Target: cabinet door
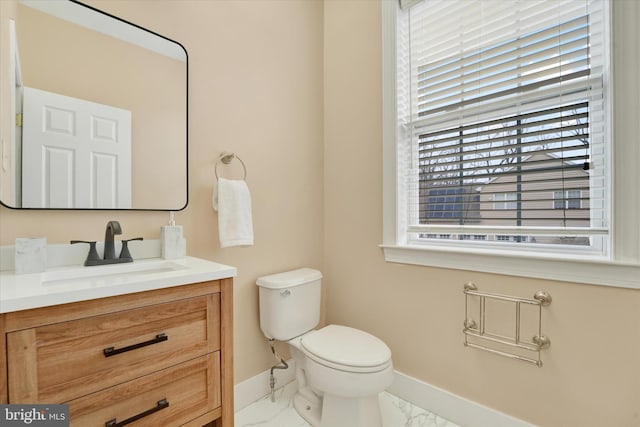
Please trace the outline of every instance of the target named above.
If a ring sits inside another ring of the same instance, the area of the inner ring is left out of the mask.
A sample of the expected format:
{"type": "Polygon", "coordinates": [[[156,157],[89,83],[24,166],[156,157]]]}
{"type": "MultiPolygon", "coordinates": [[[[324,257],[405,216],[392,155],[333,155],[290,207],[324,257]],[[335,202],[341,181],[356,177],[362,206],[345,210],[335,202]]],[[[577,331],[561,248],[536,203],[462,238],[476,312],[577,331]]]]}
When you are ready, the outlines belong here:
{"type": "Polygon", "coordinates": [[[56,403],[63,402],[116,385],[170,366],[220,349],[220,298],[218,293],[206,296],[193,298],[161,304],[12,332],[7,335],[9,371],[9,401],[19,403],[56,403]]]}
{"type": "Polygon", "coordinates": [[[220,353],[215,353],[195,359],[99,392],[73,400],[69,402],[70,427],[104,427],[110,425],[124,425],[134,421],[136,427],[169,427],[181,425],[219,407],[221,403],[220,392],[220,353]]]}

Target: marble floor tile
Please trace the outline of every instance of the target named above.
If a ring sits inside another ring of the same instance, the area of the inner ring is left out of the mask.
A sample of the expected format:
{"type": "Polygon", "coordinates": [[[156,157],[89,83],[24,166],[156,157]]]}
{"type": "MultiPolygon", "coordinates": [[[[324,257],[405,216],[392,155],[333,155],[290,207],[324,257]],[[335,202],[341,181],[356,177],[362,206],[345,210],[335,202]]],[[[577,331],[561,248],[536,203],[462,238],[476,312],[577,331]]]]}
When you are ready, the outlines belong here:
{"type": "MultiPolygon", "coordinates": [[[[296,390],[296,383],[295,381],[275,391],[276,402],[272,402],[269,395],[239,411],[235,415],[235,426],[240,427],[311,427],[297,413],[293,407],[292,398],[296,390]]],[[[457,425],[424,409],[420,408],[384,391],[380,396],[380,401],[383,423],[383,427],[458,427],[457,425]]]]}
{"type": "Polygon", "coordinates": [[[403,400],[387,392],[383,392],[379,396],[384,427],[458,427],[457,425],[437,415],[403,400]]]}

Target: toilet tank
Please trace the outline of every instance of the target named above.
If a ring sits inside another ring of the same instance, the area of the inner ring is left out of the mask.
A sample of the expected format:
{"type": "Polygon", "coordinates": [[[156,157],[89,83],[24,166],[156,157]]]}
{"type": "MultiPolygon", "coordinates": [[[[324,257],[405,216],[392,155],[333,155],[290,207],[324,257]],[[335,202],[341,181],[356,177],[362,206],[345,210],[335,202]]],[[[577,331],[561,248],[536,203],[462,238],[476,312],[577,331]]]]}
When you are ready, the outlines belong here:
{"type": "Polygon", "coordinates": [[[320,271],[309,268],[302,268],[295,270],[271,275],[258,278],[256,282],[259,287],[260,326],[263,333],[267,338],[286,341],[303,334],[317,326],[320,320],[321,290],[321,283],[322,275],[320,271]]]}

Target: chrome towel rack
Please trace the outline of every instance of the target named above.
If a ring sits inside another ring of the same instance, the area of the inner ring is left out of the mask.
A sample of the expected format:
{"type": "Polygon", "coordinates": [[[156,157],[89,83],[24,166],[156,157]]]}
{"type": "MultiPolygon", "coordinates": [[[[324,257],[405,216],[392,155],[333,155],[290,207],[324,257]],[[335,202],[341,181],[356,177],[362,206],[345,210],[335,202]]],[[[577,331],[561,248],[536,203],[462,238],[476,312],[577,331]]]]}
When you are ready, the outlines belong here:
{"type": "Polygon", "coordinates": [[[220,155],[215,165],[214,171],[216,179],[219,179],[217,169],[220,162],[226,165],[230,164],[233,159],[237,159],[241,164],[243,168],[244,175],[242,180],[246,180],[247,172],[246,166],[242,159],[234,153],[223,152],[220,155]]]}
{"type": "Polygon", "coordinates": [[[465,337],[464,346],[475,348],[529,363],[542,367],[542,362],[540,356],[540,350],[550,347],[550,339],[542,333],[542,307],[548,306],[553,299],[547,292],[539,291],[534,294],[533,299],[529,299],[478,291],[477,286],[471,282],[464,284],[465,304],[465,317],[463,333],[465,337]],[[515,322],[513,336],[505,336],[489,332],[487,327],[486,304],[487,299],[511,302],[515,304],[515,322]],[[531,342],[523,340],[521,336],[521,304],[538,306],[537,319],[537,333],[533,337],[531,342]],[[470,316],[469,309],[469,297],[479,297],[479,324],[470,316]],[[538,353],[536,358],[529,357],[522,354],[529,352],[538,353]],[[496,348],[501,346],[508,350],[496,348]],[[489,343],[494,344],[492,348],[489,343]]]}

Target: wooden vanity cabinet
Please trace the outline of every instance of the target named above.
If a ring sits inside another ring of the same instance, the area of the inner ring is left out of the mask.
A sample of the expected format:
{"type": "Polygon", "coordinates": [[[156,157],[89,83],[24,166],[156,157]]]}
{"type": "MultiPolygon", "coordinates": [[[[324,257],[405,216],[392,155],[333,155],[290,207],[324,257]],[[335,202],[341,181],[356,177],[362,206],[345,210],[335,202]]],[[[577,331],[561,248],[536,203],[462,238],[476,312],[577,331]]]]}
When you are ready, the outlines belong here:
{"type": "Polygon", "coordinates": [[[17,403],[65,403],[69,405],[71,426],[85,427],[117,425],[135,419],[135,426],[202,426],[233,427],[232,279],[225,279],[8,313],[0,315],[0,363],[6,373],[0,385],[0,402],[17,403]]]}

